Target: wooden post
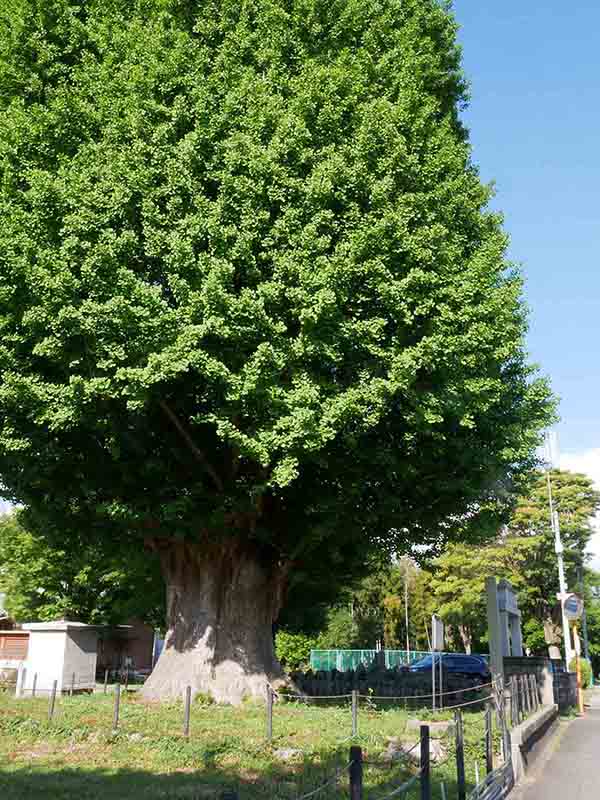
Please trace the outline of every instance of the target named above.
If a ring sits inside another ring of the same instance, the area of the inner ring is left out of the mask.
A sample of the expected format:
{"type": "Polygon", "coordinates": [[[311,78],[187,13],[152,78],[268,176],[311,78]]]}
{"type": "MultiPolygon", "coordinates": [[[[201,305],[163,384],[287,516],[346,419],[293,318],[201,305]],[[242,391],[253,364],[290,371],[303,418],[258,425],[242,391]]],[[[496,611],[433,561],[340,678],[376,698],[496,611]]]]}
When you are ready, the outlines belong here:
{"type": "Polygon", "coordinates": [[[530,678],[530,685],[533,703],[533,710],[537,711],[539,704],[539,699],[537,687],[537,680],[535,675],[531,673],[530,678]]]}
{"type": "Polygon", "coordinates": [[[183,731],[184,736],[189,739],[190,733],[190,719],[191,697],[191,686],[187,686],[185,692],[184,720],[183,731]]]}
{"type": "Polygon", "coordinates": [[[116,732],[118,730],[119,722],[120,698],[120,692],[121,688],[120,683],[117,683],[115,687],[114,711],[113,718],[113,732],[116,732]]]}
{"type": "Polygon", "coordinates": [[[32,687],[32,697],[36,697],[36,691],[38,674],[34,672],[32,687]]]}
{"type": "Polygon", "coordinates": [[[358,732],[358,710],[359,694],[357,690],[352,690],[352,737],[356,736],[358,732]]]}
{"type": "Polygon", "coordinates": [[[266,737],[268,742],[272,742],[273,732],[273,692],[270,686],[267,685],[266,693],[267,691],[266,700],[267,700],[266,707],[267,716],[266,723],[266,737]]]}
{"type": "Polygon", "coordinates": [[[73,672],[72,675],[71,684],[69,692],[69,696],[72,697],[74,692],[75,680],[75,672],[73,672]]]}
{"type": "Polygon", "coordinates": [[[109,670],[107,669],[105,669],[104,682],[104,694],[108,693],[107,692],[108,679],[109,675],[109,670]]]}
{"type": "Polygon", "coordinates": [[[48,718],[50,722],[53,718],[54,714],[56,697],[57,686],[57,682],[58,681],[54,680],[51,692],[49,704],[48,718]]]}
{"type": "Polygon", "coordinates": [[[518,716],[517,693],[517,689],[515,679],[513,675],[510,679],[511,705],[510,703],[511,711],[511,726],[514,728],[518,723],[518,716]]]}
{"type": "Polygon", "coordinates": [[[464,745],[463,728],[462,713],[460,709],[455,709],[455,731],[456,753],[457,781],[457,794],[458,800],[466,800],[466,787],[465,776],[464,753],[464,745]]]}
{"type": "Polygon", "coordinates": [[[420,800],[431,800],[430,764],[430,738],[428,725],[420,725],[420,764],[421,768],[420,781],[420,800]]]}
{"type": "Polygon", "coordinates": [[[534,701],[531,683],[531,677],[528,673],[525,677],[526,688],[529,708],[529,713],[532,713],[535,709],[534,705],[534,701]]]}
{"type": "Polygon", "coordinates": [[[492,728],[493,722],[492,704],[488,703],[486,707],[485,716],[485,751],[486,773],[487,775],[493,771],[493,732],[492,728]]]}
{"type": "Polygon", "coordinates": [[[363,774],[362,751],[361,746],[350,746],[350,753],[349,778],[349,786],[350,800],[362,800],[363,786],[363,774]]]}

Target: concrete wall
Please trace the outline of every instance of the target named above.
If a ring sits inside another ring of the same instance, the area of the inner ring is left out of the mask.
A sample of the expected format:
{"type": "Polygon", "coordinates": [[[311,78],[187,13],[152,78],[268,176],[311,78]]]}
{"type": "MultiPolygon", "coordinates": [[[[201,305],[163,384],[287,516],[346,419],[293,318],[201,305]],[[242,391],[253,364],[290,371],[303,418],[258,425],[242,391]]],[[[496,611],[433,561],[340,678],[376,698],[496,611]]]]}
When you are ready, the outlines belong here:
{"type": "Polygon", "coordinates": [[[24,665],[26,671],[23,688],[25,694],[29,693],[33,687],[34,674],[37,673],[36,692],[43,693],[48,693],[52,690],[53,681],[57,679],[57,691],[62,691],[64,668],[64,656],[66,636],[66,631],[34,631],[30,635],[28,658],[24,665]]]}
{"type": "Polygon", "coordinates": [[[63,665],[62,680],[63,685],[67,690],[71,685],[73,674],[75,675],[75,688],[81,690],[93,689],[95,684],[98,636],[96,630],[69,630],[65,644],[65,656],[63,665]]]}
{"type": "Polygon", "coordinates": [[[559,716],[557,707],[553,705],[543,707],[525,720],[511,731],[511,751],[515,780],[519,780],[529,771],[548,745],[557,729],[559,716]]]}
{"type": "Polygon", "coordinates": [[[36,686],[36,693],[49,694],[56,679],[58,692],[69,690],[75,672],[75,690],[93,690],[95,683],[97,639],[97,632],[93,629],[85,629],[79,630],[70,628],[66,630],[34,630],[30,631],[29,651],[27,660],[24,664],[25,676],[19,683],[19,688],[24,694],[28,694],[33,690],[34,677],[37,673],[36,686]]]}

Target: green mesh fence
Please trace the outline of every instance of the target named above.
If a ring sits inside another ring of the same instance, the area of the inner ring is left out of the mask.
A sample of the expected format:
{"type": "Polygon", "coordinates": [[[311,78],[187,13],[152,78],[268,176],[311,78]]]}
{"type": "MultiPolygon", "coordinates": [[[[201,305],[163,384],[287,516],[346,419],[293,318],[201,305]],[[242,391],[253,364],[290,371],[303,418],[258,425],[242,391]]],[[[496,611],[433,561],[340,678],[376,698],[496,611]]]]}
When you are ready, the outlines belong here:
{"type": "MultiPolygon", "coordinates": [[[[341,672],[355,669],[362,664],[367,668],[371,665],[377,655],[377,651],[373,649],[363,650],[311,650],[310,665],[314,671],[329,671],[335,669],[341,672]]],[[[386,668],[393,668],[403,665],[408,665],[425,656],[430,655],[429,651],[384,650],[386,668]]]]}

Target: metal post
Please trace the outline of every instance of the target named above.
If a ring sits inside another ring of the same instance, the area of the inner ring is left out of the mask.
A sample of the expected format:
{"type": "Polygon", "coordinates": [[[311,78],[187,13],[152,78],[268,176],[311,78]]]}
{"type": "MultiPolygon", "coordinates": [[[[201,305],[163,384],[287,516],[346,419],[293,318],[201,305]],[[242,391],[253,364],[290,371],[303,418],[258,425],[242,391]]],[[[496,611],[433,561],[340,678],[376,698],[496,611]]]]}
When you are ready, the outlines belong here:
{"type": "Polygon", "coordinates": [[[266,701],[267,699],[266,708],[267,715],[266,726],[266,737],[268,742],[272,742],[273,732],[273,693],[271,687],[267,684],[266,695],[266,701]]]}
{"type": "Polygon", "coordinates": [[[56,697],[57,686],[57,682],[58,681],[54,680],[51,692],[49,704],[48,718],[50,722],[53,718],[54,714],[56,697]]]}
{"type": "Polygon", "coordinates": [[[421,768],[420,781],[420,800],[431,800],[430,764],[430,733],[428,725],[420,725],[420,764],[421,768]]]}
{"type": "Polygon", "coordinates": [[[486,773],[488,774],[493,771],[493,737],[492,722],[493,716],[491,703],[488,702],[485,713],[485,751],[486,773]]]}
{"type": "Polygon", "coordinates": [[[573,633],[574,637],[575,647],[577,694],[578,700],[578,710],[582,715],[584,712],[584,699],[582,687],[581,658],[580,660],[580,641],[578,635],[577,625],[574,625],[573,633]]]}
{"type": "Polygon", "coordinates": [[[36,697],[36,691],[38,674],[34,672],[32,687],[32,697],[36,697]]]}
{"type": "Polygon", "coordinates": [[[128,664],[126,668],[125,679],[125,684],[124,688],[126,692],[128,690],[129,672],[129,668],[128,664]]]}
{"type": "Polygon", "coordinates": [[[121,686],[118,682],[115,687],[114,711],[113,718],[113,732],[116,732],[118,729],[119,721],[120,699],[121,686]]]}
{"type": "Polygon", "coordinates": [[[183,731],[184,737],[189,738],[190,734],[190,720],[191,698],[191,686],[187,686],[185,692],[184,720],[183,731]]]}
{"type": "MultiPolygon", "coordinates": [[[[582,623],[582,629],[584,649],[584,655],[591,667],[591,662],[589,648],[586,608],[584,599],[581,619],[582,623]]],[[[577,569],[580,594],[583,599],[584,597],[584,586],[583,567],[581,564],[577,569]]],[[[591,678],[590,685],[594,686],[593,674],[593,670],[591,670],[591,678]]]]}
{"type": "Polygon", "coordinates": [[[362,750],[360,746],[350,746],[350,753],[349,776],[349,788],[350,800],[362,800],[363,788],[363,773],[362,750]]]}
{"type": "Polygon", "coordinates": [[[26,668],[23,668],[19,676],[19,686],[16,693],[17,697],[21,697],[24,696],[24,692],[26,680],[27,670],[26,668]]]}
{"type": "Polygon", "coordinates": [[[108,693],[107,692],[108,679],[109,675],[109,670],[107,669],[105,669],[104,682],[104,694],[108,693]]]}
{"type": "Polygon", "coordinates": [[[439,707],[442,711],[444,706],[443,695],[443,654],[444,653],[440,652],[439,657],[439,707]]]}
{"type": "Polygon", "coordinates": [[[358,690],[352,690],[352,737],[356,736],[358,733],[358,710],[359,694],[358,690]]]}
{"type": "Polygon", "coordinates": [[[406,638],[406,644],[407,654],[410,659],[410,649],[409,626],[408,603],[408,559],[406,559],[404,564],[405,568],[404,573],[404,594],[405,616],[406,638]]]}
{"type": "Polygon", "coordinates": [[[466,800],[466,788],[464,758],[464,746],[463,727],[462,714],[460,709],[455,709],[455,731],[456,753],[457,783],[457,794],[458,800],[466,800]]]}
{"type": "Polygon", "coordinates": [[[70,685],[69,696],[71,697],[73,696],[75,683],[75,672],[72,673],[71,687],[70,685]]]}

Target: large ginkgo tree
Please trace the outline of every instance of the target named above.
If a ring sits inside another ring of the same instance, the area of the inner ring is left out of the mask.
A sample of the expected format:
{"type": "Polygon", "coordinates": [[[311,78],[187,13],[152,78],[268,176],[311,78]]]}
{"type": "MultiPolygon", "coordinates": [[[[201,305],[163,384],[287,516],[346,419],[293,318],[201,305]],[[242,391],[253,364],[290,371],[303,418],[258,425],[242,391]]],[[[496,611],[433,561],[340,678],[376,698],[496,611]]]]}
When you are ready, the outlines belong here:
{"type": "Polygon", "coordinates": [[[432,0],[15,0],[0,11],[0,477],[6,497],[27,507],[48,540],[66,547],[70,536],[134,541],[159,553],[167,587],[168,643],[144,690],[147,697],[178,695],[186,684],[226,702],[264,693],[265,682],[282,677],[272,649],[272,626],[296,573],[335,581],[376,548],[402,552],[480,536],[504,514],[551,410],[548,387],[530,369],[524,349],[526,322],[519,277],[505,259],[506,238],[499,217],[487,209],[490,192],[478,177],[460,115],[467,95],[451,12],[432,0]]]}

